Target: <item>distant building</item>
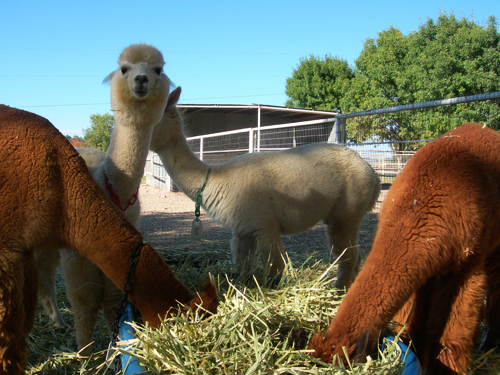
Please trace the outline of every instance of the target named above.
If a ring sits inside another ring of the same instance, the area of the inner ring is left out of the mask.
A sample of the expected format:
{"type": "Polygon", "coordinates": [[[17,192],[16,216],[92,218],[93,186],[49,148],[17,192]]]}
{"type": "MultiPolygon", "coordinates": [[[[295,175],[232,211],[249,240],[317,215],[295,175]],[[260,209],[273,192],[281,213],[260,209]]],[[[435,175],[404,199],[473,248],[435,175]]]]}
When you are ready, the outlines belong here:
{"type": "Polygon", "coordinates": [[[177,107],[182,110],[186,116],[185,120],[187,136],[190,137],[246,128],[251,128],[290,123],[323,119],[328,118],[334,118],[338,112],[290,108],[277,106],[259,105],[199,105],[181,104],[177,107]]]}

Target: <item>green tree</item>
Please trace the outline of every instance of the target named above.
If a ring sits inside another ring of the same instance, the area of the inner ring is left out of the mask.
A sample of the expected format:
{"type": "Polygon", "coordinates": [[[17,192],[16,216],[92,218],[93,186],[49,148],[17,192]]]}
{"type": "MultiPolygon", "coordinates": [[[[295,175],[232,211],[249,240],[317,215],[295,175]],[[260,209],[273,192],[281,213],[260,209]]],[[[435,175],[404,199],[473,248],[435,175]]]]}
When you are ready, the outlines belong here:
{"type": "Polygon", "coordinates": [[[311,56],[307,59],[302,59],[300,63],[292,73],[292,77],[286,80],[286,93],[290,98],[286,104],[289,107],[302,108],[310,108],[326,110],[335,110],[339,105],[339,101],[349,86],[349,81],[353,76],[353,72],[346,61],[344,60],[327,56],[323,59],[311,56]]]}
{"type": "Polygon", "coordinates": [[[96,148],[102,151],[106,152],[110,142],[111,136],[112,131],[114,126],[114,118],[111,114],[107,113],[102,115],[94,114],[90,116],[90,120],[91,124],[90,127],[83,130],[84,138],[85,143],[91,147],[96,148]]]}
{"type": "MultiPolygon", "coordinates": [[[[456,18],[454,14],[441,13],[436,21],[428,19],[415,31],[405,35],[397,28],[391,27],[379,33],[376,39],[367,39],[353,69],[349,68],[345,61],[327,56],[324,60],[311,57],[303,59],[287,80],[286,93],[289,97],[287,105],[315,109],[342,109],[342,113],[346,113],[474,94],[500,91],[500,38],[495,17],[490,17],[485,25],[480,25],[470,19],[456,18]]],[[[380,139],[393,141],[426,139],[435,138],[450,129],[465,122],[485,123],[493,128],[500,129],[500,108],[498,103],[483,102],[440,107],[427,111],[401,112],[384,115],[359,117],[347,120],[348,139],[360,142],[376,137],[380,139]]]]}
{"type": "MultiPolygon", "coordinates": [[[[430,19],[420,26],[418,31],[403,35],[399,30],[392,27],[380,33],[377,39],[367,39],[360,57],[356,61],[357,72],[366,78],[362,84],[351,84],[349,91],[340,103],[345,113],[389,106],[410,104],[438,99],[496,91],[500,90],[500,47],[496,19],[490,16],[486,27],[465,18],[458,19],[452,14],[441,13],[436,22],[430,19]],[[359,89],[368,94],[367,100],[353,100],[359,89]]],[[[348,121],[349,136],[362,142],[374,134],[388,140],[411,140],[435,138],[454,127],[465,122],[478,122],[485,123],[494,128],[500,129],[498,117],[500,111],[497,103],[476,102],[467,104],[436,108],[423,114],[422,112],[401,112],[378,116],[359,118],[348,121]]]]}

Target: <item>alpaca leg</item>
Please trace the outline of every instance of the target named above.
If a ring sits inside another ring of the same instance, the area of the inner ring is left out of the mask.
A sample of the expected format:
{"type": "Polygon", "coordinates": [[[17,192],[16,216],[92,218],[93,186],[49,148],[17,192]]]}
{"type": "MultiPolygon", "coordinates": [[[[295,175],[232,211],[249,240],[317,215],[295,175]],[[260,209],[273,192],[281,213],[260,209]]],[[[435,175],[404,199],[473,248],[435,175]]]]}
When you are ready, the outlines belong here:
{"type": "Polygon", "coordinates": [[[59,251],[35,251],[35,258],[40,274],[38,296],[40,303],[51,319],[55,324],[55,326],[60,328],[64,326],[64,321],[61,313],[57,306],[57,301],[55,287],[55,283],[57,272],[59,268],[59,251]]]}
{"type": "Polygon", "coordinates": [[[274,276],[280,275],[283,271],[285,267],[285,262],[283,256],[284,245],[280,237],[279,233],[265,233],[263,234],[258,234],[256,240],[256,249],[260,252],[262,261],[269,266],[269,275],[274,276]]]}
{"type": "Polygon", "coordinates": [[[105,283],[105,289],[103,303],[103,315],[106,322],[110,339],[112,338],[112,326],[116,315],[116,311],[121,300],[123,296],[123,294],[107,277],[103,275],[105,283]]]}
{"type": "Polygon", "coordinates": [[[400,334],[400,338],[408,345],[411,343],[420,362],[423,363],[424,359],[423,357],[426,339],[426,332],[429,310],[429,303],[434,285],[431,281],[420,288],[417,292],[413,294],[399,311],[394,316],[391,328],[394,334],[400,334]],[[405,327],[403,332],[400,331],[405,327]]]}
{"type": "Polygon", "coordinates": [[[92,341],[94,328],[97,320],[98,312],[101,306],[103,297],[103,283],[101,271],[89,261],[71,250],[61,250],[61,267],[66,287],[66,292],[73,309],[77,346],[82,355],[88,355],[93,351],[89,345],[92,341]]]}
{"type": "Polygon", "coordinates": [[[485,314],[485,319],[488,330],[485,340],[481,348],[486,351],[500,344],[500,318],[499,320],[500,312],[500,248],[497,248],[488,258],[486,263],[487,265],[487,294],[485,314]]]}
{"type": "Polygon", "coordinates": [[[335,283],[335,287],[341,289],[345,288],[348,289],[352,283],[359,269],[360,260],[359,252],[357,246],[357,241],[359,229],[359,224],[349,226],[339,221],[333,222],[329,222],[325,221],[327,225],[327,232],[329,240],[329,245],[333,255],[337,258],[341,256],[338,262],[338,272],[337,279],[335,283]]]}
{"type": "Polygon", "coordinates": [[[405,329],[403,334],[405,338],[412,339],[412,332],[410,332],[410,327],[415,327],[415,314],[414,309],[416,306],[417,292],[410,297],[410,298],[404,305],[396,314],[393,318],[391,323],[392,327],[391,327],[394,334],[399,334],[404,327],[405,329]],[[404,326],[408,325],[406,328],[404,326]]]}
{"type": "Polygon", "coordinates": [[[39,272],[33,252],[30,252],[25,255],[24,262],[24,277],[23,290],[25,314],[25,321],[24,336],[27,336],[33,328],[36,313],[37,301],[37,293],[35,292],[39,286],[39,272]]]}
{"type": "MultiPolygon", "coordinates": [[[[33,265],[29,259],[25,258],[26,254],[21,250],[14,252],[10,249],[1,248],[0,253],[0,280],[3,280],[0,284],[0,374],[24,374],[26,362],[26,347],[25,338],[33,326],[36,303],[37,273],[36,268],[32,269],[33,265]]],[[[28,254],[28,258],[33,255],[28,254]]]]}
{"type": "Polygon", "coordinates": [[[232,252],[233,263],[239,266],[241,270],[246,269],[244,268],[251,269],[255,266],[255,260],[256,240],[254,236],[250,235],[243,235],[233,232],[232,237],[230,241],[231,252],[232,252]]]}
{"type": "Polygon", "coordinates": [[[444,276],[436,279],[432,286],[433,290],[427,322],[426,344],[423,365],[427,365],[429,373],[450,374],[465,374],[473,348],[478,337],[486,286],[486,278],[479,266],[463,271],[459,274],[449,277],[444,276]]]}

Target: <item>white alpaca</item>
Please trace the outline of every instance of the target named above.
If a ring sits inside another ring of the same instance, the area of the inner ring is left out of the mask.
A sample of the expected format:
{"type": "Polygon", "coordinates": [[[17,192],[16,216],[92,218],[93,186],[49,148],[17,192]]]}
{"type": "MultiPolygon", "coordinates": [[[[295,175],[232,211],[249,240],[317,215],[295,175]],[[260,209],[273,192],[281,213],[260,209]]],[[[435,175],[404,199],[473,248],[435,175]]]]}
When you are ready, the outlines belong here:
{"type": "MultiPolygon", "coordinates": [[[[164,61],[161,53],[154,47],[143,44],[136,44],[128,47],[121,54],[118,61],[119,69],[111,73],[104,81],[111,83],[111,102],[114,113],[115,123],[109,147],[106,155],[98,150],[86,149],[78,150],[87,163],[93,178],[124,214],[131,223],[135,225],[139,219],[140,210],[137,194],[143,174],[153,128],[161,119],[167,102],[170,84],[168,77],[163,72],[164,61]]],[[[67,295],[73,309],[78,349],[82,349],[91,342],[98,311],[102,308],[109,329],[113,321],[116,307],[121,297],[120,293],[97,267],[71,249],[60,249],[60,261],[66,286],[67,295]]],[[[58,324],[62,324],[55,302],[54,288],[49,285],[55,273],[52,261],[52,269],[42,273],[47,281],[42,281],[41,302],[58,324]]],[[[89,346],[83,353],[88,354],[91,350],[89,346]]],[[[50,268],[45,264],[46,270],[50,268]]]]}
{"type": "Polygon", "coordinates": [[[282,255],[283,245],[280,236],[294,234],[307,230],[322,220],[327,226],[329,241],[335,255],[340,256],[347,249],[339,265],[336,287],[348,287],[354,279],[359,260],[358,250],[356,246],[360,224],[366,213],[372,209],[380,192],[380,180],[371,167],[354,151],[337,145],[327,144],[311,144],[279,152],[246,154],[235,158],[224,164],[208,166],[193,154],[189,148],[182,129],[182,119],[176,107],[181,91],[179,87],[170,94],[164,117],[154,128],[150,149],[159,155],[170,177],[187,196],[195,200],[202,186],[206,184],[202,194],[202,206],[210,216],[232,229],[231,249],[234,263],[240,264],[245,260],[254,258],[257,250],[261,250],[262,258],[270,262],[270,274],[278,274],[285,268],[282,255]]]}
{"type": "Polygon", "coordinates": [[[91,148],[78,148],[76,149],[81,157],[85,160],[87,167],[91,170],[100,166],[104,161],[106,154],[106,153],[100,150],[95,149],[91,148]]]}

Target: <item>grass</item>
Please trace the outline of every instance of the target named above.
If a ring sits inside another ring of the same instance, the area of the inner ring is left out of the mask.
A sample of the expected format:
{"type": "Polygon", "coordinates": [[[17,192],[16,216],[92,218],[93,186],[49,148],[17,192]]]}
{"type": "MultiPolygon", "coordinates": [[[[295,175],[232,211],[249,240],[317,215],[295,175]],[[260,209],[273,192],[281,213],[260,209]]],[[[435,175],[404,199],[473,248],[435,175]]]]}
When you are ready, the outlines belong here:
{"type": "MultiPolygon", "coordinates": [[[[221,303],[217,315],[204,319],[194,316],[179,315],[168,319],[157,330],[134,323],[137,338],[125,343],[131,347],[132,355],[139,358],[150,374],[346,374],[397,374],[401,372],[400,351],[398,345],[390,344],[362,364],[342,363],[326,364],[311,357],[307,350],[301,349],[312,334],[327,327],[342,301],[343,295],[333,287],[336,269],[328,260],[302,259],[299,267],[293,267],[292,262],[288,262],[284,277],[279,280],[269,280],[261,269],[256,270],[255,276],[245,280],[227,275],[235,275],[229,254],[207,243],[206,251],[191,254],[187,260],[184,252],[178,254],[170,250],[167,259],[182,282],[194,290],[200,290],[206,281],[209,271],[217,288],[221,303]]],[[[29,357],[28,374],[115,374],[105,366],[105,350],[109,341],[104,322],[99,319],[95,335],[96,352],[90,357],[80,357],[74,350],[74,331],[70,328],[57,330],[41,310],[37,314],[35,328],[28,339],[29,357]]],[[[500,356],[491,352],[474,356],[470,374],[500,374],[500,356]]],[[[72,327],[72,315],[62,292],[58,297],[66,323],[72,327]]],[[[57,289],[63,290],[60,284],[57,289]]]]}

